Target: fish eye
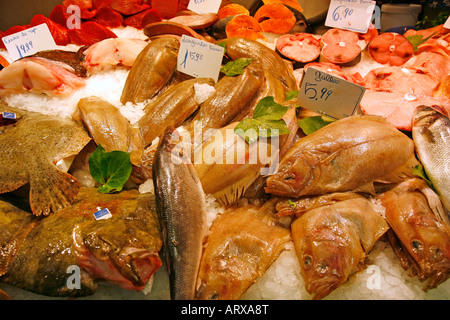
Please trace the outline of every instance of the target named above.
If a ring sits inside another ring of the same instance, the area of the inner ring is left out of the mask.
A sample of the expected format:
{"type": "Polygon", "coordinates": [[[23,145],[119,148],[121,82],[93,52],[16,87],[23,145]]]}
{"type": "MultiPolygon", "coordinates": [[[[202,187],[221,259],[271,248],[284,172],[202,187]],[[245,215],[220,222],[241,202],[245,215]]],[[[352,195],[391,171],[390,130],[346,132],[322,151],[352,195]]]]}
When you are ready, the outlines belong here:
{"type": "Polygon", "coordinates": [[[423,243],[421,241],[417,240],[413,240],[412,243],[413,248],[417,251],[421,251],[423,248],[423,243]]]}
{"type": "Polygon", "coordinates": [[[304,258],[303,263],[304,261],[304,266],[308,268],[309,267],[311,266],[312,262],[312,257],[309,255],[305,255],[304,258]]]}
{"type": "Polygon", "coordinates": [[[435,259],[440,259],[442,256],[442,252],[440,248],[433,246],[431,248],[430,246],[430,250],[431,256],[435,259]]]}
{"type": "Polygon", "coordinates": [[[295,175],[291,173],[287,173],[289,174],[285,174],[283,177],[283,178],[285,181],[289,181],[295,179],[295,175]]]}

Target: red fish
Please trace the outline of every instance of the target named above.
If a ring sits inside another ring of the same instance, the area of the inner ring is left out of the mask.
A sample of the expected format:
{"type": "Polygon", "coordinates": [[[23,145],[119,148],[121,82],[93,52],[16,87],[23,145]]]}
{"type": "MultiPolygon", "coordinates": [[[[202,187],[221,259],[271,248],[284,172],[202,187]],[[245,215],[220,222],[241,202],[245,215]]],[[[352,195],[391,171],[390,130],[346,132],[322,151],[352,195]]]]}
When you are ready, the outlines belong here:
{"type": "Polygon", "coordinates": [[[70,40],[68,34],[67,28],[66,28],[44,16],[40,14],[38,14],[33,17],[30,23],[30,26],[35,26],[39,25],[43,23],[46,23],[54,39],[56,44],[64,46],[70,43],[70,40]]]}
{"type": "Polygon", "coordinates": [[[138,29],[142,29],[146,26],[151,23],[160,22],[162,21],[162,18],[158,10],[157,10],[153,8],[152,9],[148,9],[134,15],[130,16],[125,19],[124,20],[124,25],[130,26],[134,27],[138,29]]]}
{"type": "Polygon", "coordinates": [[[101,6],[97,11],[96,14],[93,19],[100,24],[107,27],[114,28],[118,27],[122,25],[124,19],[122,15],[118,12],[111,8],[110,6],[104,5],[105,6],[101,6]]]}
{"type": "Polygon", "coordinates": [[[99,41],[110,38],[117,38],[116,34],[107,28],[94,21],[89,21],[82,23],[80,29],[69,29],[68,32],[70,40],[73,44],[82,45],[87,45],[89,46],[99,41]]]}

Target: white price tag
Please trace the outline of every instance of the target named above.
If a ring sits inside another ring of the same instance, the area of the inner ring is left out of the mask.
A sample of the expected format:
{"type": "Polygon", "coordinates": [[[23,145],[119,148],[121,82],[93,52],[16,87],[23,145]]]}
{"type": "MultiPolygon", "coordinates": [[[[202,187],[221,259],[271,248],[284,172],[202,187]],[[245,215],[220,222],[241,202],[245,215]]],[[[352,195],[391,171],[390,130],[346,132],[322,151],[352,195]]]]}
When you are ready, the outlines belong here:
{"type": "Polygon", "coordinates": [[[449,16],[444,24],[444,28],[450,29],[450,16],[449,16]]]}
{"type": "Polygon", "coordinates": [[[199,14],[210,13],[217,13],[220,7],[221,1],[222,0],[190,0],[187,9],[188,9],[195,12],[199,14]]]}
{"type": "Polygon", "coordinates": [[[362,33],[366,33],[371,22],[374,10],[376,5],[376,1],[366,0],[331,0],[325,23],[326,26],[348,30],[362,33]]]}
{"type": "Polygon", "coordinates": [[[11,57],[14,61],[23,57],[27,56],[32,55],[40,51],[47,50],[55,49],[57,47],[52,35],[47,25],[45,23],[38,25],[19,32],[2,38],[7,50],[11,57]]]}
{"type": "Polygon", "coordinates": [[[344,79],[319,70],[313,67],[308,67],[302,79],[298,100],[299,104],[303,107],[335,119],[340,119],[349,116],[361,113],[359,105],[362,98],[365,92],[366,88],[344,79]]]}
{"type": "Polygon", "coordinates": [[[181,41],[178,57],[177,66],[177,70],[197,78],[211,78],[217,82],[221,66],[224,53],[224,48],[220,46],[201,40],[189,36],[183,35],[181,41]]]}

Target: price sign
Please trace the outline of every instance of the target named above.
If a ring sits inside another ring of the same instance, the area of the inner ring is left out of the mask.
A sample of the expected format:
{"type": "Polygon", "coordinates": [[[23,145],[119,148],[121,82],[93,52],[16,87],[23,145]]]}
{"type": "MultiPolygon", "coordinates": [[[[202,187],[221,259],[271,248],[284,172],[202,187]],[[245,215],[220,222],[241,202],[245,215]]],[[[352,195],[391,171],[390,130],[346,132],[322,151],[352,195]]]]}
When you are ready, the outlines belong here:
{"type": "Polygon", "coordinates": [[[356,114],[361,113],[359,104],[365,92],[365,87],[356,84],[341,78],[319,70],[313,67],[308,67],[302,79],[300,90],[298,97],[298,103],[303,107],[335,119],[339,119],[356,114]]]}
{"type": "Polygon", "coordinates": [[[444,27],[448,29],[450,29],[450,16],[449,16],[444,24],[444,27]]]}
{"type": "Polygon", "coordinates": [[[371,22],[376,3],[376,1],[366,0],[331,0],[325,23],[325,25],[330,27],[344,29],[362,33],[366,33],[371,22]]]}
{"type": "Polygon", "coordinates": [[[200,40],[189,36],[183,35],[181,41],[178,57],[177,66],[178,71],[188,74],[197,78],[203,77],[207,78],[211,78],[217,82],[222,62],[224,52],[224,48],[205,41],[200,40]]]}
{"type": "Polygon", "coordinates": [[[187,9],[188,9],[195,12],[200,14],[209,13],[217,13],[219,9],[221,2],[221,0],[190,0],[187,9]]]}
{"type": "Polygon", "coordinates": [[[2,39],[11,57],[14,61],[23,57],[27,56],[32,55],[40,51],[54,49],[56,48],[56,44],[53,38],[47,25],[44,23],[30,28],[11,35],[3,37],[2,39]]]}

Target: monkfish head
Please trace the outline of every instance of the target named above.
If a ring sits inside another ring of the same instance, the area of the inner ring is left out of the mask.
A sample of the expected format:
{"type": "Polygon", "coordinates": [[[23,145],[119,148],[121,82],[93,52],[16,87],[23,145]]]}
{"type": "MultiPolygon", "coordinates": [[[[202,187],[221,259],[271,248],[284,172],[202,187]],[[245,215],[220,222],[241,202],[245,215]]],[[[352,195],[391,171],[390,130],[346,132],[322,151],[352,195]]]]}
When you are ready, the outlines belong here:
{"type": "Polygon", "coordinates": [[[112,223],[107,223],[109,219],[104,221],[90,221],[78,224],[73,231],[73,250],[78,263],[80,267],[87,271],[90,276],[95,279],[102,279],[115,284],[125,289],[138,291],[142,290],[155,271],[159,269],[162,263],[155,247],[155,242],[161,241],[154,238],[146,232],[126,225],[126,221],[121,220],[117,220],[112,223]]]}
{"type": "Polygon", "coordinates": [[[281,162],[277,172],[269,177],[266,182],[265,192],[279,196],[296,197],[300,196],[303,190],[310,184],[312,177],[312,173],[311,166],[302,158],[292,158],[281,162]]]}

